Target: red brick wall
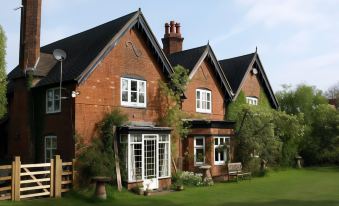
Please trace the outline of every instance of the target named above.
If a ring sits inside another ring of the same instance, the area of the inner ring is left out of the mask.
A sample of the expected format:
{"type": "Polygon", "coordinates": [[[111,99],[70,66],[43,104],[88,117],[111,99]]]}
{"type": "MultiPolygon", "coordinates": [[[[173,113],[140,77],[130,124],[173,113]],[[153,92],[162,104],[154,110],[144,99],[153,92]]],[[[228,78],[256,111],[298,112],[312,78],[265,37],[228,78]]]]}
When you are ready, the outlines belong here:
{"type": "Polygon", "coordinates": [[[182,107],[183,111],[188,112],[189,114],[208,119],[219,120],[224,120],[225,109],[224,100],[224,95],[220,88],[220,86],[217,80],[214,75],[212,66],[205,60],[199,67],[195,74],[190,81],[187,87],[185,94],[187,98],[183,103],[182,107]],[[196,111],[196,89],[200,89],[198,88],[206,89],[210,90],[212,94],[212,114],[198,113],[196,111]]]}
{"type": "MultiPolygon", "coordinates": [[[[73,131],[74,133],[74,98],[71,98],[70,94],[74,89],[76,85],[70,84],[72,85],[64,85],[63,88],[66,88],[67,92],[63,92],[62,97],[69,97],[66,99],[62,99],[61,108],[61,112],[52,114],[46,114],[45,100],[46,98],[46,90],[49,88],[44,88],[38,92],[42,92],[43,98],[44,103],[40,113],[42,116],[43,126],[43,130],[39,131],[38,138],[41,138],[44,142],[44,137],[48,135],[52,135],[57,136],[57,154],[60,155],[63,161],[71,161],[74,156],[75,148],[73,131]]],[[[40,157],[39,161],[44,161],[44,143],[43,141],[42,148],[40,157]]]]}
{"type": "Polygon", "coordinates": [[[205,164],[211,165],[211,173],[213,177],[218,176],[225,174],[227,169],[226,165],[214,165],[214,136],[231,136],[231,159],[233,159],[233,152],[234,148],[232,135],[233,136],[233,129],[193,129],[190,133],[189,137],[183,141],[183,152],[185,155],[184,166],[184,170],[196,172],[200,172],[199,167],[194,165],[194,136],[205,136],[205,164]]]}
{"type": "Polygon", "coordinates": [[[14,88],[13,97],[9,99],[9,109],[8,113],[9,117],[9,125],[8,136],[9,134],[8,143],[8,149],[9,157],[17,156],[21,156],[22,162],[30,162],[34,161],[34,148],[33,142],[31,138],[30,119],[30,115],[29,111],[31,108],[31,104],[29,100],[30,93],[27,88],[27,84],[26,79],[22,78],[14,81],[14,88]]]}
{"type": "Polygon", "coordinates": [[[246,96],[253,96],[258,98],[259,100],[260,94],[260,90],[261,86],[259,81],[257,75],[255,75],[251,72],[249,72],[245,78],[242,88],[241,88],[245,95],[246,96]]]}
{"type": "Polygon", "coordinates": [[[113,50],[105,58],[89,77],[89,78],[77,87],[77,91],[81,94],[75,98],[75,107],[76,119],[75,124],[76,132],[83,138],[88,141],[95,136],[95,124],[102,120],[105,114],[115,108],[119,108],[128,115],[129,121],[153,122],[157,121],[161,112],[161,108],[159,90],[159,80],[165,80],[164,75],[160,66],[149,49],[141,35],[136,30],[132,29],[125,34],[113,50]],[[120,96],[120,78],[125,75],[138,76],[144,78],[147,82],[147,108],[141,108],[121,107],[120,96]],[[137,57],[131,47],[126,45],[126,41],[131,41],[135,46],[140,51],[142,55],[137,57]]]}

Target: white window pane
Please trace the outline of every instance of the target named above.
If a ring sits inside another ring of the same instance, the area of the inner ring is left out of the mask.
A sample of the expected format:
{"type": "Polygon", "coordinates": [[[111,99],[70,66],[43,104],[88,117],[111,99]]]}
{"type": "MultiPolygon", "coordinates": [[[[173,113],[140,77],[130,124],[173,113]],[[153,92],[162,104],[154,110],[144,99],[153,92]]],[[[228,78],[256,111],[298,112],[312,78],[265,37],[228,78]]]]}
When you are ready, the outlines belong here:
{"type": "Polygon", "coordinates": [[[207,110],[210,110],[210,102],[207,102],[207,110]]]}
{"type": "Polygon", "coordinates": [[[57,139],[56,138],[52,138],[51,144],[51,148],[55,148],[53,149],[57,148],[57,139]]]}
{"type": "Polygon", "coordinates": [[[123,79],[122,82],[122,90],[124,91],[128,91],[128,80],[127,79],[123,79]]]}
{"type": "Polygon", "coordinates": [[[200,91],[197,91],[196,94],[196,99],[200,100],[200,91]]]}
{"type": "Polygon", "coordinates": [[[215,143],[215,146],[218,146],[219,145],[218,140],[218,138],[216,138],[214,139],[215,143]]]}
{"type": "Polygon", "coordinates": [[[207,100],[210,101],[211,99],[211,95],[208,91],[207,93],[207,100]]]}
{"type": "Polygon", "coordinates": [[[127,102],[128,102],[128,91],[122,91],[122,101],[127,102]]]}
{"type": "Polygon", "coordinates": [[[206,101],[202,101],[202,109],[206,109],[206,101]]]}
{"type": "Polygon", "coordinates": [[[142,93],[139,93],[139,103],[145,103],[145,96],[144,95],[146,94],[142,93]]]}
{"type": "Polygon", "coordinates": [[[145,82],[144,81],[140,81],[139,84],[139,92],[140,92],[144,93],[145,91],[145,82]]]}
{"type": "Polygon", "coordinates": [[[196,106],[199,110],[200,108],[200,100],[196,100],[196,106]]]}

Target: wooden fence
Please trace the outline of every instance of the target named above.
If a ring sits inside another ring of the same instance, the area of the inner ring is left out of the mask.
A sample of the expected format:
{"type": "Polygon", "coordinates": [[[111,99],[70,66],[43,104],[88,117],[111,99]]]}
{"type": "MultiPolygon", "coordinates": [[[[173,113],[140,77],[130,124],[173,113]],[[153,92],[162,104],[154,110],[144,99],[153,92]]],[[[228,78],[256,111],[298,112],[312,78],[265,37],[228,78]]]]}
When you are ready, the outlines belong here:
{"type": "Polygon", "coordinates": [[[15,157],[15,158],[11,165],[6,165],[0,166],[0,200],[11,200],[18,201],[22,199],[38,197],[61,197],[61,194],[70,190],[73,185],[74,175],[74,161],[70,162],[62,162],[59,155],[56,155],[54,159],[51,159],[49,163],[31,164],[21,164],[20,157],[15,157]]]}

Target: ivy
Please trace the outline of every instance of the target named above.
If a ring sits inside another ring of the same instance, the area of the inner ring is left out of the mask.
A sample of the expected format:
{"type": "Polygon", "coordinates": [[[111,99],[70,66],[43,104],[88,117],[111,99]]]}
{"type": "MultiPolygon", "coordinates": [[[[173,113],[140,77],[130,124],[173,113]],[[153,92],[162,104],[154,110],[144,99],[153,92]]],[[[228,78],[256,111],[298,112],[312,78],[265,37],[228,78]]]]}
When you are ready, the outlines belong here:
{"type": "Polygon", "coordinates": [[[189,126],[182,120],[187,118],[187,114],[181,110],[181,101],[186,88],[189,81],[187,69],[179,65],[174,68],[174,72],[170,76],[170,82],[166,83],[161,81],[159,82],[160,90],[160,95],[163,99],[160,101],[164,102],[163,108],[165,108],[159,120],[160,125],[171,127],[173,129],[171,134],[172,140],[172,154],[176,149],[176,142],[180,141],[180,137],[183,138],[187,137],[189,130],[189,126]]]}
{"type": "Polygon", "coordinates": [[[79,186],[85,186],[89,184],[92,177],[97,176],[106,176],[114,178],[115,176],[115,159],[113,147],[113,140],[114,136],[113,131],[113,126],[118,127],[122,125],[128,120],[127,115],[123,114],[117,108],[110,113],[106,115],[102,121],[97,124],[99,131],[99,137],[95,137],[92,142],[89,146],[83,143],[81,137],[77,137],[77,151],[81,151],[77,158],[77,169],[79,173],[79,179],[80,177],[79,186]]]}
{"type": "Polygon", "coordinates": [[[6,53],[6,37],[4,31],[0,24],[0,118],[2,118],[7,112],[7,100],[6,96],[7,90],[6,68],[6,63],[5,59],[6,53]]]}

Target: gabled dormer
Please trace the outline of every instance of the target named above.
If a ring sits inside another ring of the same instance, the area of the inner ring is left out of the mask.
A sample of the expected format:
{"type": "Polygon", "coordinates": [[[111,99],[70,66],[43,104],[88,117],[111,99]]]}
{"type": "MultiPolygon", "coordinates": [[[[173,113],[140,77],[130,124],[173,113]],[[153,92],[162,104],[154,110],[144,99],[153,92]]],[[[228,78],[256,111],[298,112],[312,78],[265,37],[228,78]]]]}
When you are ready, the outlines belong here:
{"type": "Polygon", "coordinates": [[[183,101],[182,108],[184,111],[197,116],[202,116],[207,119],[224,120],[225,106],[227,101],[231,100],[232,96],[232,92],[229,84],[218,62],[210,45],[208,43],[207,45],[178,52],[169,55],[169,59],[173,67],[177,65],[181,65],[188,70],[189,80],[185,94],[186,99],[183,101]]]}
{"type": "Polygon", "coordinates": [[[279,107],[278,103],[263,67],[257,52],[219,61],[224,73],[232,88],[234,92],[234,96],[233,100],[234,102],[242,91],[246,98],[246,102],[251,105],[259,105],[263,98],[267,98],[272,108],[276,109],[279,107]]]}

